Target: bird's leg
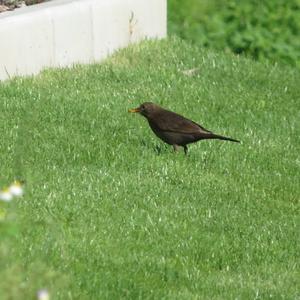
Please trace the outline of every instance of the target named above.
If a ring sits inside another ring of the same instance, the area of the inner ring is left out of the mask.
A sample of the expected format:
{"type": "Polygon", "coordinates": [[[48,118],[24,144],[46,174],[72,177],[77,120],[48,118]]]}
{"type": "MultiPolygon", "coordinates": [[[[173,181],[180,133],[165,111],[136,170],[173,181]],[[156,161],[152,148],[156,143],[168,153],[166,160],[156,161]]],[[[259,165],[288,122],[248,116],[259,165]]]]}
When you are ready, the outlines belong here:
{"type": "Polygon", "coordinates": [[[177,152],[179,150],[179,146],[175,144],[172,145],[174,149],[174,152],[177,152]]]}
{"type": "Polygon", "coordinates": [[[188,152],[188,148],[187,145],[182,146],[184,147],[184,152],[186,156],[188,152]]]}

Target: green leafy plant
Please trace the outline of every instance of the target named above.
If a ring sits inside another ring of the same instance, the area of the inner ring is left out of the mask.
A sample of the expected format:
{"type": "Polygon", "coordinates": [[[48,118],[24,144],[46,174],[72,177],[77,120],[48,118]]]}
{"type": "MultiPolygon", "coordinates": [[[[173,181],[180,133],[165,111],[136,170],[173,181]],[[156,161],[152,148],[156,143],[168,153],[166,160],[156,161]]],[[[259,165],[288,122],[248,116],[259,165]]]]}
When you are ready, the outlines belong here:
{"type": "Polygon", "coordinates": [[[176,34],[201,46],[230,50],[238,54],[243,54],[251,56],[256,59],[261,60],[266,58],[274,62],[281,62],[300,67],[300,2],[296,0],[285,1],[281,0],[267,1],[240,1],[234,0],[230,1],[204,0],[203,1],[193,0],[182,1],[178,0],[169,0],[169,33],[176,34]]]}

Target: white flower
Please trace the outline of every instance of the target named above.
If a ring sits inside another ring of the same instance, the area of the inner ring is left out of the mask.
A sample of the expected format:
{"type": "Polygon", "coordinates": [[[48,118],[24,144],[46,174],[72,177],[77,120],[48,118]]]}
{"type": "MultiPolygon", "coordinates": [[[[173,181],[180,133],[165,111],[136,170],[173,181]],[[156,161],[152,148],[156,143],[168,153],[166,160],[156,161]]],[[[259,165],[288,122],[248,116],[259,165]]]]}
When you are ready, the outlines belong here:
{"type": "Polygon", "coordinates": [[[12,196],[22,196],[23,194],[23,187],[21,183],[22,182],[16,181],[14,183],[10,185],[9,189],[9,193],[10,192],[12,196]]]}
{"type": "Polygon", "coordinates": [[[10,189],[6,188],[0,191],[0,200],[7,202],[10,202],[12,200],[13,196],[9,190],[10,189]]]}
{"type": "Polygon", "coordinates": [[[42,289],[38,291],[37,294],[37,299],[40,300],[49,300],[50,298],[50,296],[48,290],[44,289],[42,289]]]}

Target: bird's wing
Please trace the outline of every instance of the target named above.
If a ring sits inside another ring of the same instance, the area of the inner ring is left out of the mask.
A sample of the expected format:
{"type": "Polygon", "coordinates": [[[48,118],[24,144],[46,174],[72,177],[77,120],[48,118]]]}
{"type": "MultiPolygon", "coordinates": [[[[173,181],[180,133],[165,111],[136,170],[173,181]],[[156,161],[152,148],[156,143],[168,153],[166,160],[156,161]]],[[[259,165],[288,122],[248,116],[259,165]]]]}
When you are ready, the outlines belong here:
{"type": "Polygon", "coordinates": [[[162,131],[173,132],[187,134],[204,133],[206,134],[211,132],[200,125],[180,115],[170,111],[169,111],[163,113],[159,113],[159,114],[155,116],[155,120],[149,120],[155,127],[162,131]]]}

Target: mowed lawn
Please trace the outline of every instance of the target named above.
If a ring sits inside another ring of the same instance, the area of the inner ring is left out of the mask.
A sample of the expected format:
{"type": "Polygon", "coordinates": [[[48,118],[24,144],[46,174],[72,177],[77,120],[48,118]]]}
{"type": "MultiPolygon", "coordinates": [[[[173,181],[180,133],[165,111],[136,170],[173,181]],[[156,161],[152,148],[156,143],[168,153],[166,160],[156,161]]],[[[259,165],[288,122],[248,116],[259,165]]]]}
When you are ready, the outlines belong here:
{"type": "Polygon", "coordinates": [[[11,80],[0,84],[0,115],[1,186],[8,185],[15,177],[27,180],[24,197],[0,206],[7,211],[6,219],[1,221],[0,256],[0,299],[35,299],[36,290],[47,288],[53,299],[296,299],[300,297],[299,248],[299,227],[300,73],[292,68],[261,63],[228,54],[216,53],[190,46],[176,38],[162,41],[148,41],[121,51],[103,63],[64,70],[48,70],[33,78],[11,80]],[[172,148],[156,138],[142,117],[126,112],[144,101],[152,101],[192,119],[214,132],[242,140],[241,144],[219,141],[204,141],[191,145],[187,156],[182,152],[174,153],[172,148]],[[192,76],[186,76],[182,71],[199,68],[192,76]]]}

